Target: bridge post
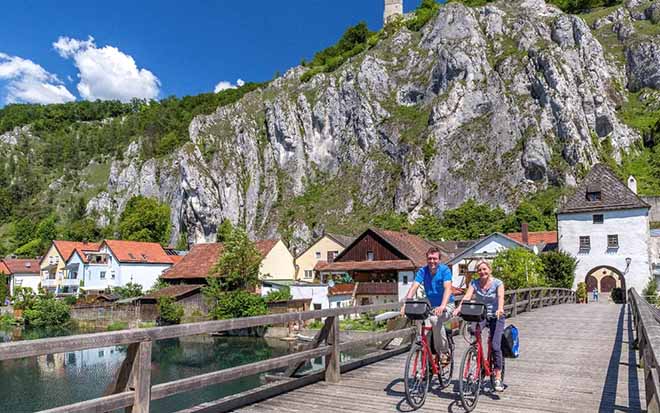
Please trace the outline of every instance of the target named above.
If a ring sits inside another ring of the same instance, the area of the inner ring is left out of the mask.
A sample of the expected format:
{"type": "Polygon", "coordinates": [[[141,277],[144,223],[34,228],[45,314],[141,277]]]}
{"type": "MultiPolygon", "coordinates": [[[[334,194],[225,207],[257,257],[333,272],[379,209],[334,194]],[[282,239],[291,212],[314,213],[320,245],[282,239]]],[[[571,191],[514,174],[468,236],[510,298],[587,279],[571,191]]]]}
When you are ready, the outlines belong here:
{"type": "Polygon", "coordinates": [[[526,310],[527,312],[531,312],[532,310],[532,293],[531,289],[528,289],[526,293],[527,299],[527,306],[526,310]]]}
{"type": "Polygon", "coordinates": [[[325,359],[326,366],[325,367],[325,381],[332,383],[338,383],[340,380],[340,350],[339,346],[340,342],[339,337],[340,334],[339,329],[339,317],[334,315],[333,319],[326,343],[331,346],[331,352],[325,359]]]}
{"type": "Polygon", "coordinates": [[[538,295],[539,293],[539,308],[543,308],[544,306],[545,292],[547,291],[540,289],[538,295]]]}
{"type": "Polygon", "coordinates": [[[151,367],[152,341],[146,341],[144,342],[140,342],[137,358],[137,363],[134,377],[135,395],[134,404],[131,413],[149,413],[151,394],[151,367]]]}
{"type": "Polygon", "coordinates": [[[511,314],[511,318],[513,318],[517,316],[517,292],[514,291],[512,295],[511,303],[512,307],[511,314]]]}

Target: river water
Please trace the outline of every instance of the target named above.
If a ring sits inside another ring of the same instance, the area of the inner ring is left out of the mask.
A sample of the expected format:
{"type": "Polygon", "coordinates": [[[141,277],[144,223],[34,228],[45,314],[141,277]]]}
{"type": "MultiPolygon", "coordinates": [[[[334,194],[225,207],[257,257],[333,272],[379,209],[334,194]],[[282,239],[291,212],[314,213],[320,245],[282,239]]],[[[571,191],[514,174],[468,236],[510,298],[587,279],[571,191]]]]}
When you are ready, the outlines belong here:
{"type": "MultiPolygon", "coordinates": [[[[0,362],[0,412],[31,412],[100,397],[110,382],[125,357],[126,346],[112,347],[68,352],[0,362]]],[[[296,350],[295,345],[279,340],[248,337],[212,337],[207,334],[177,339],[155,341],[152,352],[152,385],[279,356],[296,350]]],[[[155,401],[151,405],[151,412],[171,412],[257,387],[263,383],[259,376],[252,376],[235,381],[155,401]]],[[[320,368],[322,360],[318,359],[307,368],[320,368]]],[[[353,356],[367,352],[357,351],[353,356]]],[[[343,355],[344,360],[351,355],[343,355]]]]}

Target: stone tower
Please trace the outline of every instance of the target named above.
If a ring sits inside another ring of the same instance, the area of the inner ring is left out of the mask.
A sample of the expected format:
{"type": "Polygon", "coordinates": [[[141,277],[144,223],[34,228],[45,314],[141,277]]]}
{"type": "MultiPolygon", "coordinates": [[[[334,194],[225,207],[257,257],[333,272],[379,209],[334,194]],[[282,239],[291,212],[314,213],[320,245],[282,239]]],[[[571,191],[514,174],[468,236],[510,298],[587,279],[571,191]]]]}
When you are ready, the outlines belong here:
{"type": "Polygon", "coordinates": [[[386,24],[390,19],[394,17],[403,15],[403,0],[385,0],[384,17],[384,24],[386,24]]]}

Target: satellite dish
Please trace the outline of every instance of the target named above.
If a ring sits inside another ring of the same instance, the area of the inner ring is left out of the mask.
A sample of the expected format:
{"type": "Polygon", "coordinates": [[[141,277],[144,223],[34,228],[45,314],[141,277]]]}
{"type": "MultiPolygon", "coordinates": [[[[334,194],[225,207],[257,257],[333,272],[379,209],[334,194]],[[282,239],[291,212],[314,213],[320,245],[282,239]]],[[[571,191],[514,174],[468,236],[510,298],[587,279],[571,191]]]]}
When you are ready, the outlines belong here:
{"type": "Polygon", "coordinates": [[[335,284],[334,280],[329,280],[328,282],[328,286],[332,288],[333,286],[334,288],[335,284]]]}

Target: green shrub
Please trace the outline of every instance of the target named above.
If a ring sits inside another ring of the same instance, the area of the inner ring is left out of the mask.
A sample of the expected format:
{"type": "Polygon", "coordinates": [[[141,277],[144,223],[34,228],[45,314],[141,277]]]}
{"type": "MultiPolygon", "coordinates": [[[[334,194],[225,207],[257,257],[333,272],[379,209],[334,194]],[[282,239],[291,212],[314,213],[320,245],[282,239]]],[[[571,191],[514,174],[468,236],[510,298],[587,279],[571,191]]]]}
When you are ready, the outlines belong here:
{"type": "Polygon", "coordinates": [[[577,264],[577,259],[565,251],[551,251],[540,254],[540,256],[543,266],[544,277],[550,286],[560,288],[572,288],[577,264]]]}
{"type": "Polygon", "coordinates": [[[411,30],[415,31],[419,31],[427,22],[437,15],[438,11],[440,7],[436,0],[423,0],[414,12],[414,17],[406,22],[406,26],[411,30]]]}
{"type": "Polygon", "coordinates": [[[368,331],[378,331],[386,329],[386,322],[376,322],[372,315],[366,314],[361,314],[359,318],[353,319],[345,319],[340,321],[340,329],[345,330],[368,331]]]}
{"type": "Polygon", "coordinates": [[[64,301],[67,305],[72,306],[76,304],[78,300],[76,296],[68,296],[64,298],[64,301]]]}
{"type": "Polygon", "coordinates": [[[120,286],[112,288],[112,293],[119,295],[122,299],[138,297],[143,296],[142,285],[135,283],[129,282],[124,286],[120,286]]]}
{"type": "Polygon", "coordinates": [[[7,313],[0,316],[0,330],[8,330],[18,325],[18,321],[14,318],[12,314],[7,313]]]}
{"type": "Polygon", "coordinates": [[[148,322],[139,322],[138,328],[151,328],[156,327],[156,322],[150,321],[146,321],[148,322]]]}
{"type": "Polygon", "coordinates": [[[624,289],[619,287],[614,287],[611,291],[610,297],[614,303],[621,304],[625,303],[626,299],[625,295],[625,291],[624,289]]]}
{"type": "Polygon", "coordinates": [[[543,264],[540,258],[531,251],[525,248],[512,248],[499,252],[493,262],[493,274],[504,282],[506,289],[514,290],[523,288],[543,286],[547,284],[544,275],[544,271],[543,264]]]}
{"type": "Polygon", "coordinates": [[[579,282],[577,286],[576,296],[579,303],[580,302],[586,302],[587,298],[587,291],[585,282],[579,282]]]}
{"type": "Polygon", "coordinates": [[[64,301],[56,299],[52,297],[40,295],[31,307],[24,310],[23,316],[26,324],[32,327],[54,327],[66,325],[70,320],[70,307],[64,301]]]}
{"type": "Polygon", "coordinates": [[[263,315],[267,314],[267,307],[266,302],[263,297],[242,290],[221,293],[216,302],[212,303],[212,307],[210,314],[213,319],[227,319],[247,317],[263,315]]]}
{"type": "Polygon", "coordinates": [[[268,293],[264,298],[267,303],[279,301],[288,301],[292,299],[292,296],[289,287],[285,287],[280,290],[273,290],[268,293]]]}
{"type": "Polygon", "coordinates": [[[14,309],[21,310],[25,310],[32,307],[37,300],[37,296],[34,291],[30,288],[22,287],[16,287],[14,290],[13,305],[14,309]]]}
{"type": "Polygon", "coordinates": [[[648,281],[646,286],[643,291],[643,296],[645,300],[651,304],[657,305],[658,301],[657,282],[655,276],[651,275],[648,281]]]}
{"type": "Polygon", "coordinates": [[[173,297],[160,297],[158,301],[158,309],[160,316],[160,320],[165,324],[179,324],[184,314],[184,309],[183,305],[176,303],[173,297]]]}
{"type": "Polygon", "coordinates": [[[123,330],[128,328],[128,322],[116,321],[114,322],[113,322],[107,327],[107,331],[116,331],[123,330]]]}

